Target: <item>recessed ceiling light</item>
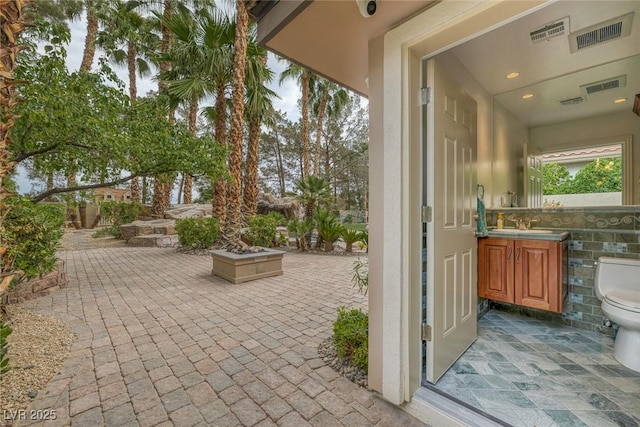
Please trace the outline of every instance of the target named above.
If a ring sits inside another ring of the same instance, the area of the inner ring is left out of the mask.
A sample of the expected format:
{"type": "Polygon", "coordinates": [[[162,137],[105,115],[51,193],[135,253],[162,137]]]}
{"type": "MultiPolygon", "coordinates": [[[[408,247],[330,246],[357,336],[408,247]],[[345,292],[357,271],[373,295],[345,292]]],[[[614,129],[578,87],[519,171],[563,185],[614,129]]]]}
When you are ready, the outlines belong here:
{"type": "Polygon", "coordinates": [[[519,73],[517,72],[512,72],[506,75],[506,77],[507,79],[511,79],[515,78],[519,76],[519,73]]]}
{"type": "Polygon", "coordinates": [[[613,101],[613,102],[617,104],[626,102],[629,99],[627,98],[618,98],[613,101]]]}
{"type": "Polygon", "coordinates": [[[522,94],[522,99],[529,99],[534,97],[534,95],[530,93],[528,93],[523,95],[522,94]]]}

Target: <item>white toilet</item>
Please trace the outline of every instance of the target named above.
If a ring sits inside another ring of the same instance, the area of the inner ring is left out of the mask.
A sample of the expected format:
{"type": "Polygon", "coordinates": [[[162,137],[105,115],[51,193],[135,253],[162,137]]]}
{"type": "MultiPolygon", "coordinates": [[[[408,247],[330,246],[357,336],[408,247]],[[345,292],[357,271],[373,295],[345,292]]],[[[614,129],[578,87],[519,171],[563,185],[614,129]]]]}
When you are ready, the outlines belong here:
{"type": "Polygon", "coordinates": [[[619,362],[630,369],[640,372],[640,260],[605,257],[600,257],[597,266],[595,281],[595,289],[596,295],[602,302],[602,311],[607,318],[619,325],[619,329],[615,340],[614,355],[619,362]]]}

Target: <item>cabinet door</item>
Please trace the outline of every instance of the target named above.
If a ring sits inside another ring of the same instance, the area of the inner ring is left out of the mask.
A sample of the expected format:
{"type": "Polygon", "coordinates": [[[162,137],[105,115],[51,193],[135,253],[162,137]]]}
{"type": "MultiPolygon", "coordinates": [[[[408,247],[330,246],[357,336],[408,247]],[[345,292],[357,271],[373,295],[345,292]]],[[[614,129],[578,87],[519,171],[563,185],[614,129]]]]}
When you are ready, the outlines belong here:
{"type": "Polygon", "coordinates": [[[515,240],[515,304],[559,313],[562,312],[562,264],[561,243],[541,240],[515,240]]]}
{"type": "Polygon", "coordinates": [[[478,268],[479,272],[478,279],[479,286],[478,293],[479,297],[487,298],[492,300],[513,303],[514,301],[514,241],[509,239],[494,238],[490,237],[479,240],[478,268]]]}

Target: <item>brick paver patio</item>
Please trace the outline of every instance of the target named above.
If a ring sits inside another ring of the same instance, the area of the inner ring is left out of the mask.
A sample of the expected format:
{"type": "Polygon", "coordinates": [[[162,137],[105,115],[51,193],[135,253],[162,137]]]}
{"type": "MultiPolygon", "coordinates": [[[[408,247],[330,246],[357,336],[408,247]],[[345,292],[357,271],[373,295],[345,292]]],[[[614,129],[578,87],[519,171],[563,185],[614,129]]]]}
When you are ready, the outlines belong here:
{"type": "Polygon", "coordinates": [[[63,369],[38,395],[30,409],[56,409],[57,419],[47,425],[97,426],[275,426],[418,426],[422,424],[369,391],[338,375],[317,357],[317,344],[330,335],[338,306],[366,307],[366,299],[351,287],[350,276],[354,258],[288,253],[284,259],[285,275],[232,285],[210,274],[211,262],[209,257],[179,254],[171,249],[132,248],[98,248],[62,252],[69,280],[68,288],[22,305],[40,313],[52,314],[69,322],[78,338],[63,369]]]}

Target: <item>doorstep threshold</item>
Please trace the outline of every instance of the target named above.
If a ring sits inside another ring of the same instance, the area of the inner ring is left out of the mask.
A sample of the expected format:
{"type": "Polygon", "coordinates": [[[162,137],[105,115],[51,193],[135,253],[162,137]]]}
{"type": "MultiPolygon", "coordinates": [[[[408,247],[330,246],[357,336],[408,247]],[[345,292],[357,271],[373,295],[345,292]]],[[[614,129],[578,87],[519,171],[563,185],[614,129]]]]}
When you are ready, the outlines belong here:
{"type": "Polygon", "coordinates": [[[511,427],[511,425],[465,403],[451,396],[449,396],[431,385],[422,386],[414,393],[410,402],[405,403],[402,407],[413,416],[426,423],[426,426],[467,427],[511,427]]]}

